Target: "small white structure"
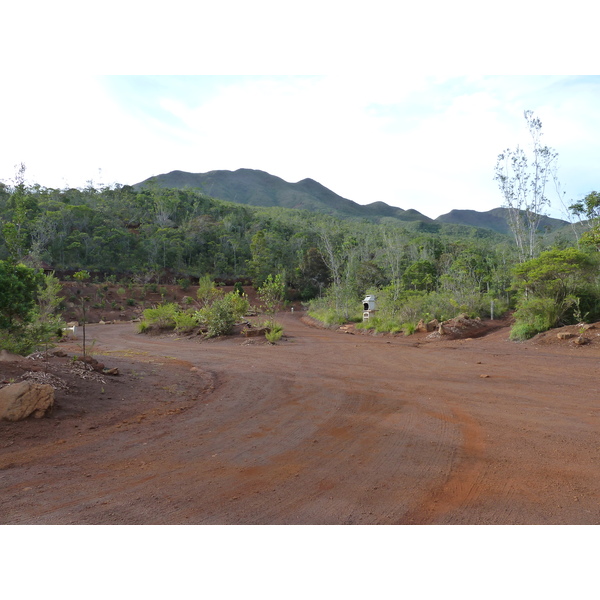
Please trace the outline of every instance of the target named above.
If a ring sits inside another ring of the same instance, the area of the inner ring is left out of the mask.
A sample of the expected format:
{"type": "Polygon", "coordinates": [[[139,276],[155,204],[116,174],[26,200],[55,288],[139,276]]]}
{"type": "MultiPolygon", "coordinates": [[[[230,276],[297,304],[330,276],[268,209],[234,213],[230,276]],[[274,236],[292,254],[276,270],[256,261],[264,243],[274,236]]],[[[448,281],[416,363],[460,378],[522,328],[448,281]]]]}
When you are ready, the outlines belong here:
{"type": "Polygon", "coordinates": [[[376,296],[372,295],[367,295],[363,301],[363,322],[368,320],[373,314],[377,310],[376,305],[376,296]]]}

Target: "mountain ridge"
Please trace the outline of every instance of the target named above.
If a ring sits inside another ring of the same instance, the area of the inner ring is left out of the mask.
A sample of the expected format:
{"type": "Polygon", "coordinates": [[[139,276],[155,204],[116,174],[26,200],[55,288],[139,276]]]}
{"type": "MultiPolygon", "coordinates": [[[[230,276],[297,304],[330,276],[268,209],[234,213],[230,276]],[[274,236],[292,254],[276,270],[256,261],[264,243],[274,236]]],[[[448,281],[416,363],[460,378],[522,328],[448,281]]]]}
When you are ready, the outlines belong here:
{"type": "MultiPolygon", "coordinates": [[[[323,213],[342,218],[361,219],[377,222],[391,218],[406,222],[420,221],[428,224],[443,223],[469,226],[492,230],[504,234],[511,234],[506,217],[507,208],[495,208],[488,211],[480,211],[456,209],[432,219],[414,209],[404,209],[392,206],[380,201],[362,205],[337,194],[312,178],[306,178],[294,183],[287,182],[281,178],[261,170],[242,168],[234,171],[226,170],[215,170],[204,173],[193,173],[177,170],[151,177],[134,185],[135,190],[154,185],[165,188],[198,189],[209,196],[231,202],[255,206],[293,208],[323,213]]],[[[570,223],[543,215],[539,226],[542,231],[556,231],[570,223]]]]}

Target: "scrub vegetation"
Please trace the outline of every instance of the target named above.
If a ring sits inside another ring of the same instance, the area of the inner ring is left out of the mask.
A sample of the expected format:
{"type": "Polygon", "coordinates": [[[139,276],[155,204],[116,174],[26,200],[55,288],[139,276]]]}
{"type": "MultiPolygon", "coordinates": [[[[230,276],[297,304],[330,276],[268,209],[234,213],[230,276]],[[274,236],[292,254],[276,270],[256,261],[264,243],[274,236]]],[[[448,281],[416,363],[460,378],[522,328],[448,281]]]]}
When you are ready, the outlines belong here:
{"type": "MultiPolygon", "coordinates": [[[[217,200],[195,189],[173,189],[150,185],[137,189],[127,186],[75,189],[53,189],[25,183],[25,166],[21,166],[12,183],[0,183],[0,335],[3,348],[24,351],[48,342],[60,329],[59,285],[53,273],[71,282],[77,273],[86,272],[91,282],[119,282],[123,301],[132,306],[138,302],[130,292],[134,284],[163,289],[163,284],[199,285],[198,293],[183,310],[163,295],[163,303],[145,310],[140,330],[169,327],[181,333],[202,325],[210,336],[226,334],[249,307],[240,289],[225,295],[214,282],[221,280],[253,282],[269,318],[284,301],[305,302],[310,315],[328,325],[362,320],[361,301],[366,293],[377,296],[378,312],[365,326],[380,331],[411,333],[420,319],[442,321],[460,314],[485,318],[516,310],[512,339],[521,340],[556,325],[600,319],[599,255],[600,195],[593,190],[584,200],[571,204],[570,212],[579,227],[548,235],[539,229],[536,214],[549,205],[545,190],[554,175],[556,153],[540,143],[541,123],[528,111],[525,116],[532,137],[533,159],[520,149],[501,153],[495,172],[505,205],[510,211],[511,236],[487,229],[445,223],[382,217],[378,222],[279,207],[256,207],[217,200]]],[[[77,298],[83,311],[88,298],[77,298]]]]}

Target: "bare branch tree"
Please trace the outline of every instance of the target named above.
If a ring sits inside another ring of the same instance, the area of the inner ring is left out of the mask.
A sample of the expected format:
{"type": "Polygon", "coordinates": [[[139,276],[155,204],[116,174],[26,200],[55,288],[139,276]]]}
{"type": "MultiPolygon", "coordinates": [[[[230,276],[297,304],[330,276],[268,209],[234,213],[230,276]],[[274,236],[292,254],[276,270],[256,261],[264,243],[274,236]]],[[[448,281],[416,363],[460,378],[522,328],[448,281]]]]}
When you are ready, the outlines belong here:
{"type": "Polygon", "coordinates": [[[518,248],[519,260],[523,262],[534,257],[536,252],[538,227],[544,211],[550,202],[546,195],[546,186],[551,181],[556,181],[557,151],[541,144],[542,128],[541,120],[535,116],[531,110],[525,110],[524,115],[532,142],[531,155],[518,146],[515,150],[507,149],[499,155],[495,169],[495,178],[504,197],[504,205],[508,210],[508,222],[518,248]]]}

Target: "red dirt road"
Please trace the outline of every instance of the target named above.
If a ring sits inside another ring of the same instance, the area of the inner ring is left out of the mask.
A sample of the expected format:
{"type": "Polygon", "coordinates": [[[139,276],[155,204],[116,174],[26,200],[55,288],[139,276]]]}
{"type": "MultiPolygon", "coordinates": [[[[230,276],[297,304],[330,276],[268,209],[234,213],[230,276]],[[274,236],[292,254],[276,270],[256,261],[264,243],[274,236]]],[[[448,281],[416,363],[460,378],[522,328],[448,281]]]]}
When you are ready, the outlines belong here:
{"type": "Polygon", "coordinates": [[[66,399],[49,419],[2,425],[0,443],[0,523],[156,524],[600,524],[600,412],[598,368],[600,345],[509,343],[507,328],[477,339],[429,342],[424,336],[396,337],[353,335],[306,326],[298,313],[278,315],[288,338],[274,346],[239,337],[210,341],[136,335],[133,325],[88,326],[88,338],[97,340],[94,352],[110,366],[117,365],[123,374],[83,400],[83,410],[69,409],[66,399]]]}

